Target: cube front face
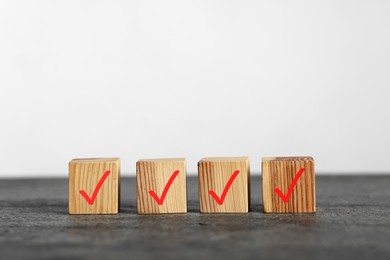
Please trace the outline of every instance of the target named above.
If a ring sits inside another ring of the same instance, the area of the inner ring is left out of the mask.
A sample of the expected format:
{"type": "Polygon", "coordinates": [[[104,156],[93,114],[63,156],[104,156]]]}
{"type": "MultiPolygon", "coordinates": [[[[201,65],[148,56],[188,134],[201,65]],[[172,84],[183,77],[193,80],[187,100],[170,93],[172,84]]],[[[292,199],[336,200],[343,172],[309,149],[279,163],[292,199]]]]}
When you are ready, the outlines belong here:
{"type": "Polygon", "coordinates": [[[276,157],[274,158],[263,158],[262,165],[263,208],[265,213],[312,213],[316,212],[315,180],[314,161],[312,157],[276,157]]]}
{"type": "Polygon", "coordinates": [[[187,200],[186,177],[186,161],[182,158],[177,159],[151,159],[139,160],[136,165],[137,189],[137,206],[138,214],[152,214],[175,213],[187,213],[187,200]]]}
{"type": "Polygon", "coordinates": [[[223,158],[203,158],[198,164],[198,179],[199,183],[200,211],[203,213],[247,213],[249,209],[250,197],[250,189],[249,178],[250,176],[249,157],[225,157],[223,158]]]}
{"type": "Polygon", "coordinates": [[[120,197],[120,158],[102,158],[100,159],[74,159],[69,164],[69,214],[117,214],[119,209],[120,197]]]}

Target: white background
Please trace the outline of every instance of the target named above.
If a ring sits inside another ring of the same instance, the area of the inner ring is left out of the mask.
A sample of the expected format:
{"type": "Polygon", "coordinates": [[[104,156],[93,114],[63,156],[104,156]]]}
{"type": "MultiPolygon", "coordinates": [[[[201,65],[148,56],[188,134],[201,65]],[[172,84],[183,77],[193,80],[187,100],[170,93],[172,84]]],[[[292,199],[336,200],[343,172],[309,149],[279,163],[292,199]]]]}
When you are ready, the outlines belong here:
{"type": "Polygon", "coordinates": [[[142,158],[187,157],[189,172],[196,173],[196,164],[200,157],[250,155],[252,172],[259,173],[262,156],[309,155],[315,157],[317,173],[390,173],[390,167],[390,1],[327,0],[323,1],[183,1],[95,1],[30,1],[1,0],[0,8],[0,176],[66,176],[70,159],[81,157],[121,157],[123,174],[134,174],[136,160],[142,158]]]}

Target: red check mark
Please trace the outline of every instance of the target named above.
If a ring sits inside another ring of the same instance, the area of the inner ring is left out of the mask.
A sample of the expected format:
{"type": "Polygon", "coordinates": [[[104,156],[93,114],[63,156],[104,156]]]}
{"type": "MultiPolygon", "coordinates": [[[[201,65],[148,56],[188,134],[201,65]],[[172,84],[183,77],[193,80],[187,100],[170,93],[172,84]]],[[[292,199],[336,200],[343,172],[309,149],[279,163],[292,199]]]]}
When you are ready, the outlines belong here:
{"type": "Polygon", "coordinates": [[[88,203],[89,205],[93,205],[97,196],[98,193],[105,180],[106,180],[108,176],[111,172],[109,171],[110,170],[106,171],[99,181],[93,193],[91,199],[84,190],[80,190],[80,193],[85,199],[88,203]]]}
{"type": "Polygon", "coordinates": [[[216,193],[212,190],[209,190],[209,194],[214,198],[218,205],[222,205],[224,201],[228,191],[235,179],[240,172],[239,170],[236,170],[232,175],[228,181],[222,193],[221,198],[218,197],[216,193]]]}
{"type": "Polygon", "coordinates": [[[274,190],[280,197],[283,201],[283,202],[287,203],[288,202],[293,190],[302,174],[304,173],[305,169],[303,168],[301,168],[295,176],[288,190],[286,195],[283,194],[280,189],[276,188],[274,190]]]}
{"type": "Polygon", "coordinates": [[[149,193],[153,199],[157,202],[158,205],[162,205],[165,199],[167,193],[175,178],[176,178],[180,171],[176,169],[168,181],[164,189],[160,198],[159,198],[155,192],[156,191],[150,190],[149,193]]]}

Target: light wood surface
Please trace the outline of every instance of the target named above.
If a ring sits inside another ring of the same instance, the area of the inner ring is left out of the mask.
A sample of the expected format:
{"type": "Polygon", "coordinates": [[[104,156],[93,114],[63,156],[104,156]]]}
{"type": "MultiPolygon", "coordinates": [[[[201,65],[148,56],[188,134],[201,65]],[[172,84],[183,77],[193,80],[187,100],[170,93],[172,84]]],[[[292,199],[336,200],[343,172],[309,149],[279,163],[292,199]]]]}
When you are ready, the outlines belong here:
{"type": "Polygon", "coordinates": [[[200,206],[200,211],[203,213],[247,213],[249,209],[250,197],[250,174],[249,157],[216,157],[214,158],[204,158],[199,161],[198,166],[198,174],[200,206]],[[227,191],[226,195],[222,204],[220,206],[214,197],[210,195],[210,191],[212,191],[221,199],[227,184],[235,171],[239,171],[236,177],[227,191]]]}
{"type": "Polygon", "coordinates": [[[136,167],[137,189],[137,208],[138,214],[151,214],[174,213],[187,213],[187,198],[186,175],[186,162],[184,158],[166,158],[164,159],[143,159],[138,161],[136,167]],[[178,173],[167,190],[164,198],[162,198],[163,192],[172,176],[177,170],[178,173]],[[159,199],[163,199],[161,205],[151,196],[150,191],[153,191],[159,199]]]}
{"type": "Polygon", "coordinates": [[[263,198],[263,210],[267,213],[315,213],[316,207],[314,161],[313,157],[267,157],[262,159],[262,176],[263,198]],[[305,169],[297,180],[296,185],[292,187],[292,192],[290,193],[290,197],[287,198],[289,188],[291,188],[293,181],[301,169],[305,169]],[[285,197],[286,202],[279,196],[275,190],[276,188],[280,190],[285,197]]]}
{"type": "Polygon", "coordinates": [[[119,209],[120,197],[120,158],[87,158],[85,159],[74,159],[69,164],[69,214],[117,214],[119,209]],[[92,205],[89,204],[85,198],[81,195],[80,191],[84,191],[91,200],[99,182],[107,171],[110,171],[96,194],[96,196],[92,205]]]}

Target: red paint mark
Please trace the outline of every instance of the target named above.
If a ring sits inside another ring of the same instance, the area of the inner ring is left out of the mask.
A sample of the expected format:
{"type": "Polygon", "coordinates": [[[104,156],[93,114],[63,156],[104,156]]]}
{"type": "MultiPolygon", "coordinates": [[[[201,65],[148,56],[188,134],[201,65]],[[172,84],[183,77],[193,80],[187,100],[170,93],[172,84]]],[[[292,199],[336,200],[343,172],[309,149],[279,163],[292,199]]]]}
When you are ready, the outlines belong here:
{"type": "Polygon", "coordinates": [[[274,190],[280,197],[285,203],[287,203],[291,195],[294,188],[302,174],[304,173],[305,169],[303,168],[301,168],[296,175],[293,180],[288,190],[286,195],[283,194],[280,189],[276,188],[274,190]]]}
{"type": "Polygon", "coordinates": [[[218,205],[222,205],[224,201],[228,191],[235,179],[240,172],[239,170],[236,170],[232,175],[228,181],[222,193],[221,198],[218,197],[216,193],[212,190],[209,190],[209,194],[215,199],[218,205]]]}
{"type": "Polygon", "coordinates": [[[157,203],[158,205],[162,205],[165,199],[167,193],[174,180],[177,176],[179,174],[179,170],[176,170],[172,175],[168,181],[164,189],[160,198],[159,198],[155,192],[156,191],[150,190],[149,193],[152,197],[157,203]]]}
{"type": "Polygon", "coordinates": [[[109,171],[110,170],[106,171],[99,181],[93,193],[91,199],[84,190],[80,190],[80,193],[85,199],[88,203],[89,205],[93,205],[97,196],[98,193],[105,180],[106,180],[108,176],[111,172],[109,171]]]}

